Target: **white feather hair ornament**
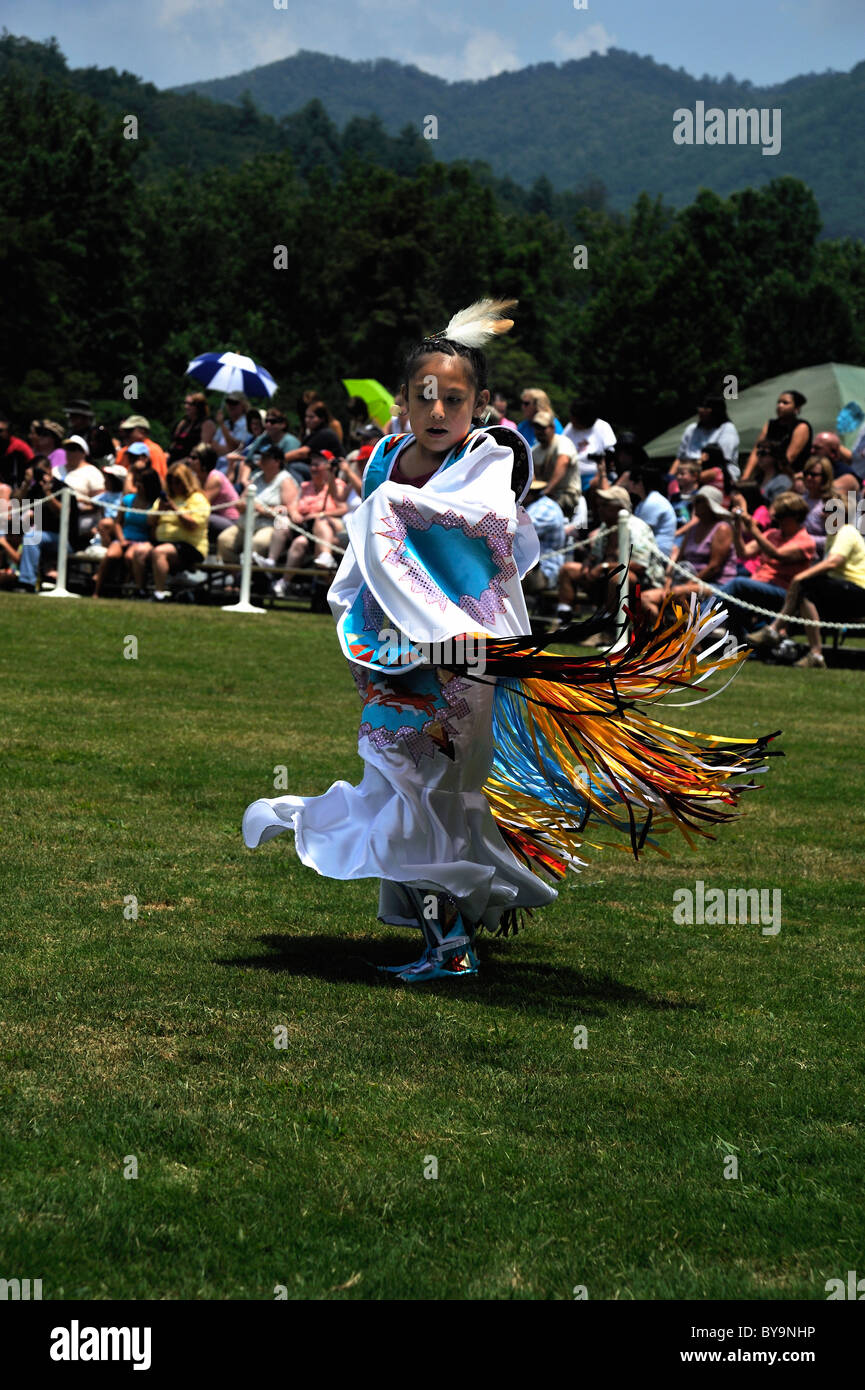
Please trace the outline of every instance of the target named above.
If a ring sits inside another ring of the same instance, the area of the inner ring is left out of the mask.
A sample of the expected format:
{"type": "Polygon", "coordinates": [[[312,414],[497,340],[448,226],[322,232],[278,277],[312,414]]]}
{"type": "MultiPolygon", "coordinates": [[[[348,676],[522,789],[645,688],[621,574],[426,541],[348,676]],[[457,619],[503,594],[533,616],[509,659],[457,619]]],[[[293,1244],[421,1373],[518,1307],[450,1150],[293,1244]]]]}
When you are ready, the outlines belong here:
{"type": "Polygon", "coordinates": [[[480,348],[493,336],[508,332],[513,326],[513,320],[502,316],[519,302],[515,299],[498,299],[485,298],[454,314],[441,336],[467,347],[480,348]]]}

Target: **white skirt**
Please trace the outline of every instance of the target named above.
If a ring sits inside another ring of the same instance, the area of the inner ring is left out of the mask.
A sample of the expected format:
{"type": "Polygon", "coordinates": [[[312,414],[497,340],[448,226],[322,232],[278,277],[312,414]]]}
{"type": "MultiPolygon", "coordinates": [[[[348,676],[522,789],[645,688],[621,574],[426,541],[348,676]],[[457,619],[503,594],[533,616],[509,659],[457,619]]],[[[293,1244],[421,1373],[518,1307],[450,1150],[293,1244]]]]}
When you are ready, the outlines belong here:
{"type": "Polygon", "coordinates": [[[326,877],[345,879],[380,878],[379,918],[397,925],[419,925],[405,885],[424,893],[445,892],[455,899],[466,922],[494,929],[507,909],[546,906],[558,893],[519,862],[503,840],[481,788],[489,774],[493,756],[491,726],[494,682],[480,683],[425,667],[399,677],[356,676],[365,701],[359,734],[359,750],[366,767],[358,787],[339,780],[324,795],[308,798],[292,796],[258,800],[248,807],[242,822],[246,846],[254,849],[285,830],[294,830],[297,852],[302,862],[326,877]]]}

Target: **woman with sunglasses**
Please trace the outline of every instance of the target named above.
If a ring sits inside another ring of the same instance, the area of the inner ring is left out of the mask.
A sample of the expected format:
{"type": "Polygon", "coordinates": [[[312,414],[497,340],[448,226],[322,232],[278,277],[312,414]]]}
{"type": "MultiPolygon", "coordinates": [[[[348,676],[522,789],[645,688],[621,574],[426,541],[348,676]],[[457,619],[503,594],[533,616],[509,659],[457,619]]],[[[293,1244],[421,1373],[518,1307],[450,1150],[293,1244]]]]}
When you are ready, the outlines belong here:
{"type": "Polygon", "coordinates": [[[802,493],[809,505],[809,510],[804,523],[806,530],[816,539],[818,559],[823,557],[826,538],[824,504],[836,490],[833,481],[833,468],[830,460],[813,454],[807,462],[802,474],[797,475],[795,482],[796,491],[802,493]]]}

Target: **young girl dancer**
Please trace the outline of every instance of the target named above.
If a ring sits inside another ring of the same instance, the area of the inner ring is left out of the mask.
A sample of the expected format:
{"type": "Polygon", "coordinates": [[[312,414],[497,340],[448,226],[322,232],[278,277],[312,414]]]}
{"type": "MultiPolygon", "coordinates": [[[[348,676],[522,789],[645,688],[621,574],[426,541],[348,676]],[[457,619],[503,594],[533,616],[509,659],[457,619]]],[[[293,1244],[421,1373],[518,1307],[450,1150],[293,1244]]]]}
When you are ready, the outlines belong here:
{"type": "MultiPolygon", "coordinates": [[[[301,860],[329,878],[380,878],[379,919],[390,924],[420,926],[426,947],[417,962],[383,969],[409,984],[477,974],[477,929],[516,930],[518,911],[546,905],[558,896],[550,881],[563,877],[590,821],[628,832],[635,853],[672,827],[704,834],[695,822],[729,819],[743,785],[730,785],[730,776],[755,768],[766,743],[694,737],[647,720],[634,705],[706,676],[736,659],[725,657],[698,669],[694,648],[723,617],[691,609],[662,631],[636,633],[622,654],[576,660],[547,655],[533,643],[520,581],[539,559],[538,539],[521,504],[531,481],[531,458],[519,434],[506,428],[472,428],[489,401],[482,344],[513,325],[503,315],[516,301],[482,301],[454,316],[444,331],[424,339],[408,353],[402,388],[408,398],[410,433],[380,439],[364,474],[362,503],[346,520],[350,543],[328,595],[342,647],[363,700],[358,746],[366,768],[357,788],[339,780],[323,796],[261,799],[248,806],[243,823],[244,842],[253,849],[290,827],[301,860]]],[[[603,615],[580,631],[597,630],[603,615]]]]}

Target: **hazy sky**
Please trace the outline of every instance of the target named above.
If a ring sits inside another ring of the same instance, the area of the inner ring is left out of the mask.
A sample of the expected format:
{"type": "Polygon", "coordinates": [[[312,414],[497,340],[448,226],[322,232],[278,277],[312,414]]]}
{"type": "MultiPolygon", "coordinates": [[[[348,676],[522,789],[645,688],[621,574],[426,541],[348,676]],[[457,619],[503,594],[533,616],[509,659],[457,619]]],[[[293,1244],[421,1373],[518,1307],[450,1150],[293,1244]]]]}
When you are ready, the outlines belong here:
{"type": "Polygon", "coordinates": [[[646,55],[697,76],[733,74],[762,84],[779,82],[806,71],[848,70],[865,57],[864,0],[589,0],[587,9],[575,9],[575,0],[448,0],[176,0],[2,0],[0,20],[13,33],[40,40],[55,34],[71,65],[125,68],[161,87],[230,74],[286,57],[303,48],[351,58],[391,57],[452,80],[483,77],[533,63],[577,58],[613,46],[646,55]]]}

